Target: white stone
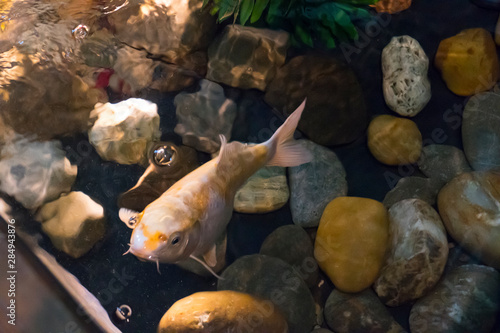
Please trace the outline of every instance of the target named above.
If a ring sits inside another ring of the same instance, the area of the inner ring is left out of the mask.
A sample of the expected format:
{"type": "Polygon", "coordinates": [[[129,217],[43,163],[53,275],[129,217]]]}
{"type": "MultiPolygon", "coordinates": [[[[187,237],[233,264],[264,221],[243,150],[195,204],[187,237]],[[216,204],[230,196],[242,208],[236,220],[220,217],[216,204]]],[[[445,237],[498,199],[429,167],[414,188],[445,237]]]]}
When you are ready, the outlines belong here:
{"type": "Polygon", "coordinates": [[[0,190],[15,198],[20,203],[25,207],[29,209],[34,209],[40,206],[44,203],[58,198],[64,192],[69,192],[77,174],[77,167],[71,165],[69,160],[65,157],[65,153],[61,148],[60,141],[31,142],[25,140],[18,140],[4,146],[0,154],[0,190]]]}
{"type": "Polygon", "coordinates": [[[36,217],[42,224],[42,229],[49,237],[56,248],[75,258],[77,258],[88,252],[104,235],[105,231],[105,223],[103,207],[94,201],[88,196],[81,192],[72,192],[50,203],[45,204],[40,210],[36,217]]]}
{"type": "Polygon", "coordinates": [[[174,101],[178,123],[174,130],[178,134],[182,136],[183,144],[190,146],[200,151],[211,153],[215,152],[220,148],[219,134],[224,135],[229,143],[232,128],[237,112],[236,104],[231,100],[225,97],[223,88],[216,83],[206,80],[200,80],[200,91],[193,93],[188,93],[184,92],[180,93],[175,97],[174,101]]]}
{"type": "Polygon", "coordinates": [[[398,36],[392,38],[391,42],[385,47],[382,53],[383,89],[385,101],[392,110],[401,115],[412,117],[419,113],[426,105],[429,101],[431,97],[431,91],[430,82],[427,76],[429,60],[418,41],[409,36],[398,36]]]}
{"type": "Polygon", "coordinates": [[[91,118],[98,117],[93,126],[89,131],[89,140],[103,159],[123,164],[146,163],[147,148],[148,144],[159,139],[161,135],[159,128],[160,119],[157,110],[156,104],[142,99],[131,98],[116,104],[106,103],[107,104],[97,103],[91,114],[91,118]]]}

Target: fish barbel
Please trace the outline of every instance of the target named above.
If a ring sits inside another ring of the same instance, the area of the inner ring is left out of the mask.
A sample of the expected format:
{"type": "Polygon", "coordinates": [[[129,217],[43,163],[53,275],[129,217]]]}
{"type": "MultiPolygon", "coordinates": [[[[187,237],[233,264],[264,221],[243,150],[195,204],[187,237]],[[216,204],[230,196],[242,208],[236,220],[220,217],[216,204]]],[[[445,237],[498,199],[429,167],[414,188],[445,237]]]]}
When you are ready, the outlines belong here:
{"type": "Polygon", "coordinates": [[[173,263],[192,258],[213,268],[216,263],[215,242],[224,231],[231,218],[236,191],[258,170],[265,165],[294,166],[309,162],[312,158],[312,154],[292,138],[305,106],[305,101],[294,111],[268,141],[253,145],[236,142],[227,143],[225,137],[221,136],[221,147],[219,156],[199,167],[175,183],[157,199],[151,203],[140,213],[132,212],[122,208],[119,216],[124,222],[135,221],[132,232],[129,252],[143,260],[165,263],[173,263]]]}

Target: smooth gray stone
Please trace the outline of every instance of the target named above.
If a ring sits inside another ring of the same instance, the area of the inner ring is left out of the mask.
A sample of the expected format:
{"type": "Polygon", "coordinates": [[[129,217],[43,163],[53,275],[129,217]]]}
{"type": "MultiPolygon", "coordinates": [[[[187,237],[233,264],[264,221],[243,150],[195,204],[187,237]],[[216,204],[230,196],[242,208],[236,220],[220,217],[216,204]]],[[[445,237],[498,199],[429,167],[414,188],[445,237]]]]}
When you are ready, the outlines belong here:
{"type": "Polygon", "coordinates": [[[490,332],[498,315],[500,300],[500,274],[494,268],[478,265],[465,265],[454,269],[443,278],[431,293],[417,301],[411,310],[409,320],[411,333],[425,333],[429,332],[438,333],[452,332],[457,333],[468,332],[485,333],[490,332]]]}
{"type": "Polygon", "coordinates": [[[471,98],[466,105],[463,114],[462,133],[462,137],[465,154],[474,171],[500,170],[500,94],[493,92],[486,92],[475,95],[471,98]]]}
{"type": "Polygon", "coordinates": [[[243,292],[263,298],[272,301],[281,311],[287,320],[290,333],[301,333],[311,331],[316,322],[315,305],[314,300],[306,284],[290,265],[280,259],[264,255],[256,254],[244,256],[238,259],[223,272],[222,277],[218,282],[217,290],[231,290],[243,292]]]}
{"type": "Polygon", "coordinates": [[[266,255],[282,259],[293,267],[298,274],[302,277],[309,287],[313,287],[318,279],[318,265],[314,257],[314,251],[313,244],[310,237],[302,227],[295,225],[286,225],[278,228],[266,237],[260,249],[260,254],[266,255]]]}
{"type": "Polygon", "coordinates": [[[344,196],[347,194],[347,183],[345,170],[341,162],[333,151],[307,140],[300,140],[301,144],[311,151],[313,155],[313,160],[309,163],[294,167],[289,168],[288,172],[289,176],[291,196],[290,197],[290,204],[293,222],[303,227],[315,227],[319,225],[319,222],[324,210],[328,203],[337,197],[344,196]]]}
{"type": "Polygon", "coordinates": [[[383,201],[384,205],[389,208],[394,204],[405,199],[411,199],[413,198],[422,200],[433,206],[436,202],[436,198],[440,188],[443,184],[429,178],[417,177],[405,177],[400,179],[395,187],[387,193],[383,201]]]}
{"type": "Polygon", "coordinates": [[[463,151],[456,147],[447,145],[432,144],[423,148],[421,155],[417,163],[419,168],[425,175],[433,180],[441,182],[443,185],[447,183],[452,179],[460,174],[472,171],[468,163],[463,151]]]}

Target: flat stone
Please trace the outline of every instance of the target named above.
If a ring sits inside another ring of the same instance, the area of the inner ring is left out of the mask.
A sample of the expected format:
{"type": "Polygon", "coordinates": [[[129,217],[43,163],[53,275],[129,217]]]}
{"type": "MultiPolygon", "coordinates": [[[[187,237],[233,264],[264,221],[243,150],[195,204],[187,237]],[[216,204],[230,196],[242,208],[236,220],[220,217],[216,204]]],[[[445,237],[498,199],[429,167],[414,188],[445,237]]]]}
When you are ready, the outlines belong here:
{"type": "Polygon", "coordinates": [[[178,121],[174,131],[181,136],[184,144],[192,147],[200,151],[211,153],[218,151],[220,147],[220,142],[219,135],[224,135],[229,143],[232,128],[237,112],[236,104],[231,100],[226,98],[224,94],[224,89],[216,83],[206,80],[200,80],[200,91],[193,93],[180,92],[173,101],[176,107],[176,114],[178,121]]]}
{"type": "Polygon", "coordinates": [[[487,92],[473,96],[468,102],[465,107],[463,115],[462,132],[462,138],[465,154],[473,169],[477,171],[496,170],[500,170],[500,149],[498,149],[500,142],[500,93],[487,92]]]}
{"type": "Polygon", "coordinates": [[[335,198],[347,195],[347,187],[346,174],[343,165],[334,152],[326,148],[307,140],[300,140],[301,144],[307,148],[313,155],[313,160],[309,163],[294,167],[289,168],[288,172],[290,184],[290,205],[293,222],[298,225],[304,227],[314,227],[318,226],[323,211],[329,202],[335,198]]]}
{"type": "Polygon", "coordinates": [[[142,99],[131,98],[115,104],[108,103],[104,104],[98,103],[92,112],[91,117],[96,119],[93,126],[88,133],[89,141],[96,149],[99,155],[105,160],[114,161],[121,164],[146,163],[147,148],[150,143],[159,139],[161,134],[159,127],[160,121],[156,104],[142,99]]]}
{"type": "Polygon", "coordinates": [[[403,328],[393,319],[389,312],[371,289],[367,289],[359,293],[354,294],[344,293],[338,290],[334,290],[328,298],[325,307],[325,318],[328,325],[332,330],[338,333],[363,332],[380,333],[392,332],[391,333],[405,332],[403,328]]]}
{"type": "Polygon", "coordinates": [[[417,177],[405,177],[400,179],[395,187],[387,193],[383,201],[384,205],[389,208],[394,204],[405,199],[411,199],[413,198],[422,200],[426,202],[430,205],[434,205],[436,202],[436,198],[440,188],[441,188],[442,184],[429,178],[417,177]]]}
{"type": "Polygon", "coordinates": [[[384,303],[390,306],[398,306],[423,296],[438,282],[447,262],[448,246],[446,231],[438,214],[428,203],[418,199],[407,199],[394,204],[389,210],[389,247],[385,262],[377,279],[374,284],[374,290],[384,303]]]}
{"type": "Polygon", "coordinates": [[[500,214],[500,172],[489,171],[487,172],[477,172],[465,173],[458,176],[441,189],[438,196],[438,209],[448,233],[462,246],[485,263],[500,270],[500,222],[499,218],[500,214]]]}
{"type": "Polygon", "coordinates": [[[263,255],[267,255],[281,259],[291,265],[300,276],[302,277],[309,287],[315,286],[318,279],[318,265],[314,257],[314,251],[313,244],[310,237],[302,227],[294,225],[286,225],[278,228],[265,238],[259,253],[263,255]]]}
{"type": "Polygon", "coordinates": [[[218,290],[231,290],[243,292],[265,299],[271,300],[275,306],[281,310],[288,323],[290,333],[298,333],[309,332],[313,327],[316,319],[314,301],[310,291],[305,283],[302,279],[289,264],[280,259],[264,255],[255,254],[241,257],[238,259],[223,272],[222,279],[218,281],[218,290]]]}
{"type": "Polygon", "coordinates": [[[42,224],[42,231],[47,234],[55,247],[59,250],[64,252],[74,258],[79,258],[90,250],[105,234],[105,220],[103,207],[94,201],[88,196],[82,192],[70,192],[70,193],[44,205],[37,214],[37,218],[42,224]]]}
{"type": "Polygon", "coordinates": [[[454,269],[443,278],[431,293],[417,301],[411,310],[409,320],[411,333],[433,332],[437,333],[454,332],[470,332],[487,333],[491,331],[497,318],[500,304],[500,274],[494,268],[478,265],[466,265],[454,269]]]}
{"type": "Polygon", "coordinates": [[[287,183],[286,173],[286,169],[282,167],[271,166],[262,168],[249,178],[245,184],[236,192],[234,204],[234,211],[242,213],[265,213],[274,211],[284,206],[288,201],[290,193],[287,183]]]}
{"type": "Polygon", "coordinates": [[[0,190],[15,198],[21,204],[28,209],[34,209],[49,201],[55,200],[64,192],[69,192],[76,178],[77,172],[77,167],[70,164],[70,161],[65,157],[65,153],[59,141],[31,142],[25,140],[21,140],[5,145],[2,149],[0,155],[0,190]]]}
{"type": "Polygon", "coordinates": [[[420,170],[428,177],[435,181],[442,183],[443,185],[447,183],[455,177],[462,173],[472,171],[466,158],[463,151],[453,146],[445,145],[434,144],[423,147],[421,155],[417,163],[420,170]]]}
{"type": "Polygon", "coordinates": [[[430,82],[427,76],[429,61],[424,51],[418,41],[406,35],[393,37],[388,45],[383,49],[382,56],[383,86],[384,97],[387,104],[392,110],[401,115],[412,117],[418,114],[427,104],[431,97],[431,91],[430,82]]]}
{"type": "Polygon", "coordinates": [[[363,135],[370,119],[365,103],[361,87],[353,71],[344,63],[334,58],[329,58],[309,55],[294,57],[288,63],[279,69],[275,77],[268,87],[264,98],[267,103],[279,111],[286,117],[298,107],[307,96],[307,101],[298,129],[311,140],[321,145],[330,146],[350,143],[363,135]]]}
{"type": "Polygon", "coordinates": [[[277,69],[285,63],[286,53],[288,47],[289,35],[287,32],[267,29],[261,29],[233,24],[225,27],[224,31],[213,41],[209,48],[208,53],[209,60],[207,74],[206,78],[218,82],[224,83],[231,86],[243,89],[250,89],[254,88],[264,91],[269,82],[275,75],[277,69]]]}

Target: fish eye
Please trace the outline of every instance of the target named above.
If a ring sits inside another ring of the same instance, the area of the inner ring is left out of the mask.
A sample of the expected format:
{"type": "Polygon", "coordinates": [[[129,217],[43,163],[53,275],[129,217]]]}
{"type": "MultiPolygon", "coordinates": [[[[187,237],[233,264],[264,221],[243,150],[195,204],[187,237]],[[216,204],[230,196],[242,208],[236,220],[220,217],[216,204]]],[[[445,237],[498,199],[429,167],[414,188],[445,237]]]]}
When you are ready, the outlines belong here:
{"type": "Polygon", "coordinates": [[[172,244],[170,245],[175,245],[179,243],[181,239],[181,236],[179,235],[174,235],[171,239],[170,243],[172,244]]]}

